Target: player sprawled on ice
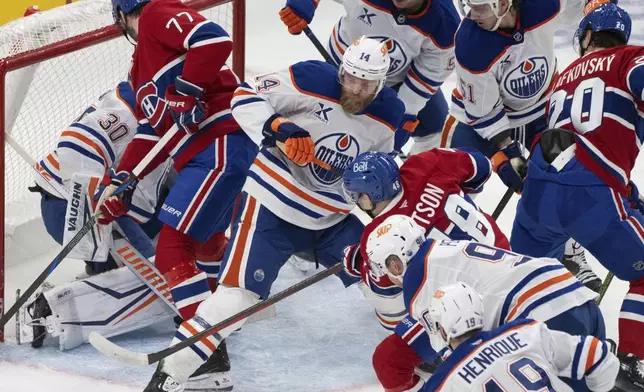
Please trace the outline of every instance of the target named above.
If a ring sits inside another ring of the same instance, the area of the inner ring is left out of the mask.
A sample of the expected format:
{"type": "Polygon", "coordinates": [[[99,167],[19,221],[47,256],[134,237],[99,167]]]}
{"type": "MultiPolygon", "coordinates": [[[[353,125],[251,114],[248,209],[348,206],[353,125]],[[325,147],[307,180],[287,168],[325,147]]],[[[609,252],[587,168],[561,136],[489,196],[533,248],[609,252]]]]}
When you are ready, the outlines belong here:
{"type": "MultiPolygon", "coordinates": [[[[458,78],[457,87],[453,92],[450,112],[443,131],[441,147],[474,147],[492,160],[496,172],[509,188],[520,191],[526,168],[523,147],[529,148],[535,136],[547,128],[545,108],[557,75],[557,62],[554,51],[555,31],[577,23],[587,0],[459,0],[459,5],[464,16],[455,38],[456,73],[458,78]]],[[[571,239],[562,262],[581,280],[590,288],[597,291],[602,283],[586,263],[584,251],[571,239]]],[[[588,2],[589,8],[597,4],[597,0],[588,2]]]]}
{"type": "Polygon", "coordinates": [[[631,19],[624,10],[612,4],[605,4],[594,10],[582,20],[575,35],[581,56],[561,73],[549,102],[549,124],[552,129],[544,132],[533,148],[523,192],[518,208],[512,233],[512,247],[528,255],[558,257],[566,237],[573,237],[594,255],[600,263],[619,278],[631,283],[621,308],[619,326],[619,352],[635,355],[623,358],[625,365],[630,365],[630,377],[633,382],[644,389],[644,363],[635,359],[644,359],[644,341],[641,336],[644,317],[644,204],[631,175],[644,135],[644,47],[627,45],[631,29],[631,19]]]}
{"type": "MultiPolygon", "coordinates": [[[[404,301],[410,317],[419,322],[429,331],[430,326],[426,317],[430,302],[436,288],[463,281],[481,293],[486,311],[483,318],[484,328],[488,330],[518,319],[530,318],[544,322],[549,328],[576,335],[592,335],[601,340],[605,339],[605,329],[603,317],[594,300],[597,294],[587,288],[555,259],[547,258],[532,258],[488,245],[469,241],[435,240],[425,238],[425,230],[412,218],[402,215],[392,215],[379,224],[370,234],[367,240],[366,249],[372,272],[378,276],[387,276],[403,288],[404,301]]],[[[376,348],[373,359],[374,367],[383,371],[392,367],[388,340],[393,339],[391,335],[376,348]]],[[[585,390],[583,383],[576,380],[566,380],[576,392],[585,390]]],[[[443,343],[432,340],[432,348],[438,352],[445,347],[443,343]]],[[[395,362],[404,361],[396,357],[395,362]]]]}
{"type": "MultiPolygon", "coordinates": [[[[145,168],[139,177],[143,178],[162,161],[171,156],[178,175],[157,217],[163,222],[156,251],[156,265],[169,284],[174,302],[185,320],[192,317],[199,303],[210,295],[215,283],[226,241],[224,234],[231,220],[235,202],[258,148],[232,117],[230,103],[234,91],[238,86],[238,77],[224,64],[232,52],[232,41],[223,28],[177,0],[112,0],[115,20],[129,38],[137,42],[129,75],[136,94],[135,112],[138,122],[137,133],[125,152],[120,164],[104,178],[103,187],[97,195],[104,215],[115,217],[128,210],[127,197],[111,197],[114,190],[128,178],[133,170],[166,134],[174,135],[161,151],[145,168]],[[197,258],[208,262],[194,263],[197,258]]],[[[224,373],[230,368],[224,344],[194,376],[191,388],[201,388],[227,390],[232,389],[232,381],[224,373]]]]}
{"type": "Polygon", "coordinates": [[[583,380],[590,391],[607,392],[613,389],[619,369],[619,362],[606,343],[592,336],[573,336],[567,333],[551,330],[544,323],[530,319],[518,319],[493,329],[485,328],[484,315],[490,309],[484,309],[484,299],[470,285],[460,282],[435,289],[424,313],[434,339],[440,340],[450,348],[451,354],[438,368],[422,391],[435,392],[543,390],[556,391],[573,391],[561,378],[583,380]]]}
{"type": "Polygon", "coordinates": [[[423,381],[413,374],[414,366],[434,362],[437,353],[431,349],[421,326],[407,315],[401,288],[392,283],[387,276],[378,276],[370,272],[366,251],[367,238],[383,220],[392,215],[402,214],[412,218],[424,228],[429,238],[440,239],[465,239],[477,241],[509,250],[508,240],[491,217],[479,210],[467,194],[481,188],[492,172],[490,161],[479,152],[437,148],[409,157],[400,168],[388,154],[376,152],[363,153],[346,169],[343,175],[345,198],[355,203],[373,219],[365,228],[360,241],[345,250],[344,266],[348,274],[362,279],[364,283],[359,286],[374,307],[380,323],[387,329],[394,330],[395,334],[388,342],[392,357],[400,358],[402,362],[390,361],[388,369],[375,369],[382,385],[388,390],[399,388],[408,389],[423,381]],[[397,371],[390,371],[397,366],[397,371]]]}
{"type": "MultiPolygon", "coordinates": [[[[404,116],[404,106],[393,90],[383,86],[389,63],[386,47],[378,41],[361,37],[346,50],[340,69],[321,61],[307,61],[294,64],[287,69],[255,77],[251,84],[243,83],[236,92],[233,101],[233,114],[244,130],[263,146],[253,164],[243,189],[240,208],[234,218],[233,232],[224,257],[218,290],[199,306],[196,316],[179,327],[172,344],[179,342],[267,298],[280,269],[293,253],[303,251],[315,254],[321,265],[330,266],[341,262],[344,247],[358,241],[364,228],[357,216],[349,214],[353,205],[342,196],[342,171],[363,151],[392,151],[395,133],[404,116]]],[[[242,325],[241,321],[207,338],[207,344],[198,343],[167,358],[160,364],[145,392],[166,391],[163,386],[175,383],[177,391],[190,374],[209,356],[220,341],[242,325]]],[[[340,277],[346,286],[357,280],[341,272],[340,277]]]]}
{"type": "MultiPolygon", "coordinates": [[[[339,65],[343,54],[353,41],[363,35],[386,44],[391,61],[387,76],[387,85],[397,90],[399,98],[404,102],[406,109],[405,121],[396,135],[396,150],[399,151],[412,134],[414,142],[411,152],[415,153],[428,150],[439,145],[441,132],[449,108],[440,87],[454,69],[454,35],[461,20],[451,0],[334,0],[344,6],[346,12],[334,27],[328,42],[328,49],[334,62],[339,65]]],[[[311,22],[319,0],[287,0],[286,5],[280,12],[281,19],[289,27],[290,34],[299,34],[311,22]]]]}
{"type": "MultiPolygon", "coordinates": [[[[120,217],[112,224],[97,227],[77,244],[69,257],[86,260],[86,270],[90,277],[59,285],[36,295],[34,300],[19,311],[20,328],[17,333],[21,343],[30,343],[34,347],[40,347],[46,335],[58,337],[60,350],[68,350],[86,342],[90,331],[99,331],[102,335],[113,336],[153,324],[174,314],[129,268],[116,268],[123,265],[123,253],[117,250],[133,246],[143,258],[154,259],[154,246],[150,239],[158,233],[160,226],[153,216],[159,199],[159,192],[164,183],[168,163],[163,163],[142,181],[132,195],[131,207],[126,216],[120,217]],[[113,229],[124,233],[131,244],[122,239],[113,238],[113,229]],[[129,293],[118,296],[107,294],[109,290],[119,293],[129,293]]],[[[119,163],[127,146],[134,137],[137,124],[134,114],[134,94],[128,82],[121,82],[116,88],[105,93],[78,118],[62,131],[53,150],[36,164],[35,186],[29,189],[41,194],[41,212],[47,232],[61,245],[68,242],[84,225],[85,221],[94,211],[92,198],[105,172],[119,163]]]]}

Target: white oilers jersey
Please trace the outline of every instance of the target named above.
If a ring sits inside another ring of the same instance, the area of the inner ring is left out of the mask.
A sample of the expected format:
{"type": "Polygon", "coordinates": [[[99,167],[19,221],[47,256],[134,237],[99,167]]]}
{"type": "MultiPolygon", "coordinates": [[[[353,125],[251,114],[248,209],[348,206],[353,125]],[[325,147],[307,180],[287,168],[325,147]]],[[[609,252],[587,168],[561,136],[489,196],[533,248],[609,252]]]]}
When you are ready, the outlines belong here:
{"type": "Polygon", "coordinates": [[[346,13],[335,25],[328,43],[329,51],[336,64],[340,64],[346,48],[363,35],[386,43],[391,61],[387,76],[387,86],[400,84],[399,97],[405,104],[407,113],[416,115],[437,90],[454,69],[454,35],[459,24],[460,18],[451,0],[439,0],[425,1],[424,5],[417,13],[408,15],[399,12],[394,6],[392,0],[334,0],[344,6],[346,13]]]}
{"type": "Polygon", "coordinates": [[[412,318],[420,321],[430,331],[430,324],[427,320],[427,314],[432,297],[438,288],[459,282],[467,283],[482,295],[484,306],[484,328],[488,330],[517,319],[532,318],[541,321],[546,321],[569,309],[583,304],[595,298],[597,294],[587,288],[569,272],[558,260],[549,258],[532,258],[476,242],[443,240],[439,242],[428,239],[410,263],[404,277],[403,290],[406,305],[412,318]]]}
{"type": "Polygon", "coordinates": [[[270,115],[278,113],[308,131],[315,144],[315,157],[331,166],[333,170],[327,170],[313,163],[301,167],[292,162],[267,140],[250,169],[245,185],[243,189],[281,218],[298,226],[314,230],[330,227],[344,218],[354,206],[346,201],[342,189],[342,172],[359,154],[368,151],[392,152],[394,133],[401,123],[405,108],[392,89],[385,87],[360,115],[346,114],[340,104],[340,87],[336,67],[320,61],[305,61],[293,65],[286,70],[254,77],[252,85],[244,83],[235,92],[232,102],[232,114],[243,130],[258,144],[263,141],[262,130],[270,115]]]}
{"type": "Polygon", "coordinates": [[[549,330],[545,324],[532,320],[520,319],[490,331],[480,332],[462,343],[432,375],[423,390],[438,392],[487,391],[550,391],[569,392],[574,390],[559,377],[577,380],[585,379],[587,385],[591,391],[608,391],[613,388],[619,369],[619,360],[610,352],[607,343],[590,336],[573,336],[562,332],[549,330]]]}
{"type": "Polygon", "coordinates": [[[482,137],[489,139],[507,129],[521,126],[545,115],[545,106],[557,74],[557,63],[554,51],[555,32],[565,26],[576,25],[583,16],[582,9],[586,0],[523,0],[521,4],[516,27],[513,31],[500,30],[493,32],[482,29],[472,19],[463,19],[455,38],[456,69],[458,80],[457,87],[453,92],[450,112],[458,121],[472,125],[482,137]]]}
{"type": "MultiPolygon", "coordinates": [[[[55,149],[35,165],[38,172],[35,176],[36,183],[47,192],[57,197],[66,199],[67,195],[59,195],[60,184],[65,192],[69,193],[70,182],[73,174],[82,174],[94,176],[100,180],[108,168],[117,166],[129,142],[133,139],[138,125],[133,113],[134,101],[134,93],[127,82],[121,82],[116,88],[102,95],[96,103],[87,108],[81,116],[60,133],[55,149]],[[59,186],[54,186],[49,182],[55,182],[59,186]]],[[[159,190],[164,180],[168,166],[165,164],[160,166],[138,183],[133,196],[131,208],[128,215],[140,222],[144,222],[153,216],[157,202],[159,190]]]]}

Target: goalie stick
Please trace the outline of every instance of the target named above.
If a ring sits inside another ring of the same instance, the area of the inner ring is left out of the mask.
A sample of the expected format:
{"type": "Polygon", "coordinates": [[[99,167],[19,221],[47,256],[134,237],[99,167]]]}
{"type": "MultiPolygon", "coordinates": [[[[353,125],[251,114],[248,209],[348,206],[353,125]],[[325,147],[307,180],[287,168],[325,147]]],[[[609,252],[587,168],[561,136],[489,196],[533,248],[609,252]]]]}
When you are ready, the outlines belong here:
{"type": "Polygon", "coordinates": [[[512,189],[508,188],[502,197],[492,214],[493,219],[497,220],[511,198],[514,192],[512,189]]]}
{"type": "Polygon", "coordinates": [[[134,352],[123,348],[115,344],[96,332],[91,332],[89,336],[89,341],[92,346],[105,355],[125,363],[142,366],[153,364],[205,338],[274,304],[342,270],[342,264],[339,263],[327,269],[319,272],[252,306],[185,340],[160,351],[151,353],[144,353],[134,352]]]}
{"type": "MultiPolygon", "coordinates": [[[[0,329],[9,322],[13,316],[19,309],[31,296],[57,267],[62,261],[80,241],[93,227],[101,213],[97,212],[89,218],[78,232],[63,248],[45,269],[24,292],[21,297],[17,298],[15,303],[0,317],[0,329]]],[[[118,195],[124,191],[128,186],[135,185],[138,181],[137,176],[141,174],[152,161],[162,150],[165,146],[179,131],[178,126],[174,125],[168,131],[155,145],[134,169],[130,178],[117,188],[113,195],[118,195]]]]}

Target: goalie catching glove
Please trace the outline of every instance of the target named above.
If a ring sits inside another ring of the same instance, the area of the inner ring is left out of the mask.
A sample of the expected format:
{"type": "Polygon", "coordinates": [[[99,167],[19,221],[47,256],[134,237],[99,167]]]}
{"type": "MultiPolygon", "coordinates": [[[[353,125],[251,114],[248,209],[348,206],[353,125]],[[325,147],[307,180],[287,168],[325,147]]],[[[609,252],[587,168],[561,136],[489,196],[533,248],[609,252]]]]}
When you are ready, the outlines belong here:
{"type": "Polygon", "coordinates": [[[117,218],[126,214],[130,208],[133,194],[137,181],[131,181],[128,185],[127,182],[133,177],[129,172],[123,171],[117,172],[112,167],[104,175],[98,190],[94,196],[94,200],[98,200],[96,209],[100,211],[101,216],[98,220],[99,224],[104,225],[109,224],[117,218]],[[119,195],[113,196],[116,190],[124,184],[126,184],[126,186],[119,195]]]}
{"type": "Polygon", "coordinates": [[[282,21],[288,28],[289,33],[296,35],[301,33],[311,22],[318,4],[320,0],[287,0],[286,6],[279,12],[280,18],[282,21]]]}
{"type": "Polygon", "coordinates": [[[203,89],[198,86],[183,79],[178,75],[175,80],[175,84],[168,87],[165,93],[165,100],[175,123],[188,134],[194,134],[200,130],[198,126],[206,117],[206,109],[204,104],[201,100],[203,93],[203,89]]]}
{"type": "Polygon", "coordinates": [[[263,129],[263,136],[269,139],[284,144],[280,148],[290,160],[299,165],[305,165],[313,161],[315,150],[315,145],[309,133],[289,120],[278,114],[273,114],[265,123],[263,129]]]}
{"type": "Polygon", "coordinates": [[[523,155],[521,146],[517,141],[513,141],[498,152],[491,158],[493,169],[499,176],[505,185],[519,194],[523,185],[523,179],[525,176],[527,168],[527,162],[523,155]]]}

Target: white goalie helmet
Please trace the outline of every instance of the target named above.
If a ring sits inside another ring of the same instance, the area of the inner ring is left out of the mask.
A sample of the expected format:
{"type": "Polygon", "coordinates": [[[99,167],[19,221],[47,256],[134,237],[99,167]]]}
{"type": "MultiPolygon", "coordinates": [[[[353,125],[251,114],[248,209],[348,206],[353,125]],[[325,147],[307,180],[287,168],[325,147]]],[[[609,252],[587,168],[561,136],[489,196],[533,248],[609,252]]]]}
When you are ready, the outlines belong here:
{"type": "Polygon", "coordinates": [[[369,234],[366,245],[366,250],[370,265],[370,269],[375,275],[380,276],[388,275],[402,281],[409,262],[416,254],[425,241],[425,229],[420,226],[410,217],[403,215],[392,215],[386,219],[369,234]],[[403,267],[402,275],[394,275],[390,273],[387,267],[387,261],[392,256],[396,256],[401,260],[403,267]]]}
{"type": "Polygon", "coordinates": [[[431,323],[430,328],[430,337],[433,345],[437,338],[441,339],[442,343],[449,344],[450,339],[461,336],[470,331],[483,328],[483,315],[484,310],[482,298],[472,287],[464,283],[460,282],[439,288],[434,293],[428,311],[428,316],[431,323]]]}
{"type": "Polygon", "coordinates": [[[378,83],[376,94],[384,87],[387,72],[390,65],[390,59],[386,45],[374,39],[368,38],[363,35],[347,48],[342,59],[342,63],[339,68],[339,75],[340,81],[344,86],[343,79],[344,74],[349,75],[367,81],[374,81],[378,83]]]}
{"type": "Polygon", "coordinates": [[[497,22],[491,31],[497,30],[502,19],[510,10],[513,4],[513,0],[508,0],[508,8],[501,14],[501,0],[458,0],[459,9],[463,17],[469,17],[473,19],[485,19],[494,16],[497,18],[497,22]]]}

